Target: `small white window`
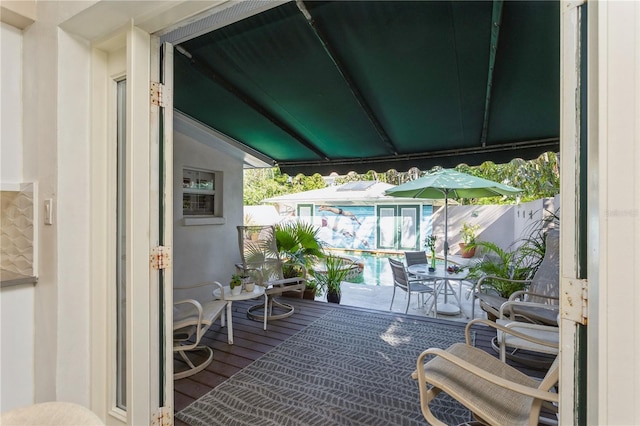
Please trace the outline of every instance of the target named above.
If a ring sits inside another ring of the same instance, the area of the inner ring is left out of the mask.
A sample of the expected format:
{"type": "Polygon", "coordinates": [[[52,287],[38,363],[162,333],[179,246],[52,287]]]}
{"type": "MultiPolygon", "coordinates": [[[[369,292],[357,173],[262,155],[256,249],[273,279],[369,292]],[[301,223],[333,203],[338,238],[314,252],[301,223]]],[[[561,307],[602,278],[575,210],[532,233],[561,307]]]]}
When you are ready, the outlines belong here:
{"type": "Polygon", "coordinates": [[[183,171],[183,216],[216,217],[221,215],[220,201],[216,192],[216,180],[219,180],[220,172],[198,170],[185,168],[183,171]]]}

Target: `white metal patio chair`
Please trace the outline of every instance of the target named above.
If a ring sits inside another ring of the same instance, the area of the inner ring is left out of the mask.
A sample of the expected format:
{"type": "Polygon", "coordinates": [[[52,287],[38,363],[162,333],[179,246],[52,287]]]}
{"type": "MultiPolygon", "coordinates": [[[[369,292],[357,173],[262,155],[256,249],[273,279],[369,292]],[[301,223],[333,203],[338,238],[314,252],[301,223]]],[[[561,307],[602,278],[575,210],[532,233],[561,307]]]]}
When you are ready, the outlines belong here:
{"type": "Polygon", "coordinates": [[[390,311],[392,308],[397,288],[407,293],[407,302],[405,310],[407,314],[411,298],[411,293],[418,293],[421,297],[421,305],[424,306],[424,295],[427,294],[431,296],[432,300],[428,310],[428,313],[433,307],[434,317],[437,307],[436,286],[434,281],[431,285],[424,283],[422,279],[412,279],[410,278],[405,266],[402,262],[389,258],[389,262],[392,270],[394,288],[390,306],[390,311]]]}
{"type": "MultiPolygon", "coordinates": [[[[541,381],[528,376],[481,349],[475,348],[471,342],[470,329],[473,324],[482,323],[495,327],[495,323],[485,320],[474,320],[469,322],[466,328],[466,343],[455,343],[446,349],[432,348],[423,351],[417,359],[416,370],[411,376],[418,381],[421,410],[426,420],[432,425],[445,426],[430,410],[430,404],[440,392],[444,392],[455,399],[472,412],[474,417],[483,424],[494,425],[537,425],[541,423],[554,423],[554,419],[541,419],[540,414],[543,407],[553,412],[557,412],[558,395],[554,390],[559,378],[559,361],[557,357],[541,381]]],[[[504,327],[503,332],[514,333],[524,339],[530,338],[504,327]]]]}
{"type": "MultiPolygon", "coordinates": [[[[479,279],[473,297],[479,299],[481,308],[496,317],[547,325],[557,325],[557,317],[559,309],[559,232],[556,228],[547,232],[545,255],[541,264],[531,280],[510,280],[505,278],[490,276],[485,276],[479,279]],[[483,282],[490,279],[528,284],[527,290],[515,292],[507,299],[492,292],[483,286],[483,282]]],[[[472,303],[472,318],[475,310],[475,303],[472,303]]]]}
{"type": "Polygon", "coordinates": [[[258,304],[249,308],[247,314],[249,318],[263,322],[266,314],[268,320],[275,320],[287,317],[294,313],[294,307],[278,298],[285,293],[299,293],[301,298],[305,288],[306,278],[306,270],[301,266],[302,271],[299,276],[291,277],[284,277],[283,262],[279,254],[275,237],[275,228],[271,226],[238,226],[238,242],[242,263],[235,265],[238,270],[250,276],[255,280],[256,284],[264,287],[267,300],[265,313],[265,304],[258,304]]]}
{"type": "Polygon", "coordinates": [[[173,351],[178,353],[188,367],[185,371],[174,372],[174,379],[186,378],[203,370],[213,361],[213,349],[200,343],[202,338],[216,319],[221,318],[221,325],[225,326],[225,309],[227,302],[223,300],[214,300],[212,294],[215,289],[219,289],[220,293],[224,294],[223,286],[218,282],[212,282],[199,284],[195,286],[174,288],[174,294],[188,292],[192,293],[196,292],[203,293],[204,289],[210,294],[211,300],[200,302],[193,298],[179,299],[174,301],[173,318],[173,351]],[[204,360],[194,355],[198,351],[204,354],[204,360]]]}

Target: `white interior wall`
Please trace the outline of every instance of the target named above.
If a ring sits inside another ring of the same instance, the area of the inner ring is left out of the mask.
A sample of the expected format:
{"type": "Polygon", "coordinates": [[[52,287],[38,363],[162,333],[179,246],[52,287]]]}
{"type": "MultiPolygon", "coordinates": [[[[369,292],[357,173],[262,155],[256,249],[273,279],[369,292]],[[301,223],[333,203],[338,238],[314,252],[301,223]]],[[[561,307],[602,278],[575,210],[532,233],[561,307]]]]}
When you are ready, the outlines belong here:
{"type": "Polygon", "coordinates": [[[0,181],[4,187],[10,183],[20,183],[22,179],[22,160],[23,156],[22,139],[22,38],[21,31],[4,23],[0,23],[1,35],[0,39],[1,67],[0,99],[2,115],[0,121],[0,181]]]}
{"type": "MultiPolygon", "coordinates": [[[[34,287],[30,284],[21,286],[0,289],[0,372],[0,412],[32,403],[34,396],[34,287]]],[[[21,182],[23,178],[22,166],[23,160],[22,121],[22,34],[20,30],[3,23],[0,26],[1,55],[0,86],[1,112],[0,124],[0,156],[1,160],[0,171],[2,185],[21,182]]]]}
{"type": "MultiPolygon", "coordinates": [[[[24,144],[24,180],[38,181],[40,190],[36,204],[41,207],[45,199],[53,199],[53,205],[57,206],[57,98],[57,30],[54,21],[56,13],[45,1],[38,5],[40,18],[23,32],[23,70],[24,144]]],[[[34,332],[35,346],[34,369],[35,377],[34,402],[39,402],[56,399],[56,373],[58,324],[57,263],[58,254],[57,237],[57,225],[54,208],[54,224],[45,226],[42,221],[33,225],[38,231],[39,278],[35,288],[34,313],[35,323],[34,332]]]]}
{"type": "MultiPolygon", "coordinates": [[[[216,280],[226,284],[235,270],[234,264],[240,261],[237,240],[236,225],[242,225],[243,217],[242,188],[243,180],[241,160],[231,157],[179,132],[174,132],[174,234],[173,265],[174,287],[190,286],[202,282],[216,280]],[[182,171],[184,167],[190,167],[221,172],[223,176],[222,191],[224,225],[184,225],[182,211],[182,171]]],[[[210,295],[201,295],[201,297],[210,297],[210,295]]]]}
{"type": "Polygon", "coordinates": [[[90,318],[88,308],[90,285],[88,270],[90,251],[88,225],[90,219],[88,211],[90,193],[88,189],[89,140],[88,131],[90,121],[88,80],[89,76],[89,51],[87,45],[79,39],[67,35],[59,29],[59,24],[80,7],[72,2],[37,2],[37,21],[23,31],[23,100],[24,116],[23,177],[25,181],[39,182],[38,206],[42,206],[45,199],[51,199],[53,204],[53,225],[45,225],[42,219],[36,224],[38,239],[39,279],[35,287],[34,310],[34,402],[64,400],[89,405],[90,392],[89,365],[89,331],[90,318]]]}
{"type": "Polygon", "coordinates": [[[71,401],[90,406],[89,357],[90,337],[89,333],[90,259],[90,213],[89,168],[90,162],[89,101],[90,49],[87,42],[59,31],[58,105],[58,147],[57,151],[58,177],[56,222],[58,231],[57,251],[58,255],[58,326],[64,332],[58,333],[57,350],[57,400],[71,401]]]}

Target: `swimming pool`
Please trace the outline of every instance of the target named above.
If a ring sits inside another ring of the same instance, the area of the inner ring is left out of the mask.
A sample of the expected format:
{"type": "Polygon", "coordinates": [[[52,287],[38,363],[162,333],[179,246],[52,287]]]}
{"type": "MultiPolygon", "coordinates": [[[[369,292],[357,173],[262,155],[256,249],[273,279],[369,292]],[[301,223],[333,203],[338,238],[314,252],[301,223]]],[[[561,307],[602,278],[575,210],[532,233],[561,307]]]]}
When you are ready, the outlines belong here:
{"type": "Polygon", "coordinates": [[[404,255],[400,255],[385,253],[380,253],[360,252],[356,253],[348,251],[340,251],[332,250],[332,253],[343,255],[356,259],[364,264],[363,272],[358,278],[347,280],[348,282],[359,283],[370,285],[385,286],[393,286],[392,274],[388,259],[389,257],[397,260],[404,261],[404,255]]]}
{"type": "MultiPolygon", "coordinates": [[[[404,254],[361,252],[343,251],[333,250],[330,252],[340,255],[344,255],[353,259],[357,259],[365,265],[362,273],[358,278],[345,280],[349,282],[380,286],[393,286],[393,281],[392,272],[389,264],[388,257],[405,263],[404,254]]],[[[442,259],[437,259],[437,263],[442,263],[442,259]]]]}

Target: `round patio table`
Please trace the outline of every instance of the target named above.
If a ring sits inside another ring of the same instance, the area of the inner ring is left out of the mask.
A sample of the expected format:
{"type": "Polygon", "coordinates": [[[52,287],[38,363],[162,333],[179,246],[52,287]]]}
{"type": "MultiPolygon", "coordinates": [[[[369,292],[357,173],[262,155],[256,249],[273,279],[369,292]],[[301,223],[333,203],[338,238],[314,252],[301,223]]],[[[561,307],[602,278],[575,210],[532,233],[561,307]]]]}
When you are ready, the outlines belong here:
{"type": "Polygon", "coordinates": [[[408,267],[407,271],[411,274],[424,279],[430,279],[441,282],[436,288],[436,298],[444,290],[445,303],[441,304],[437,303],[437,313],[445,315],[457,315],[461,313],[460,302],[460,295],[462,287],[462,281],[467,278],[468,272],[462,272],[454,273],[446,271],[443,265],[436,265],[435,271],[429,271],[429,264],[415,264],[408,267]],[[449,282],[451,280],[459,281],[460,290],[457,295],[449,282]],[[448,289],[450,288],[457,302],[457,305],[448,302],[448,289]]]}
{"type": "MultiPolygon", "coordinates": [[[[267,296],[265,293],[265,288],[261,286],[255,285],[253,291],[249,292],[243,291],[237,295],[233,295],[229,286],[224,286],[224,293],[222,296],[219,288],[214,290],[213,293],[214,298],[227,301],[227,325],[228,343],[233,344],[232,312],[232,302],[234,301],[254,299],[264,295],[265,301],[265,313],[267,306],[267,296]]],[[[267,326],[267,319],[265,315],[263,330],[266,330],[267,326]]]]}

